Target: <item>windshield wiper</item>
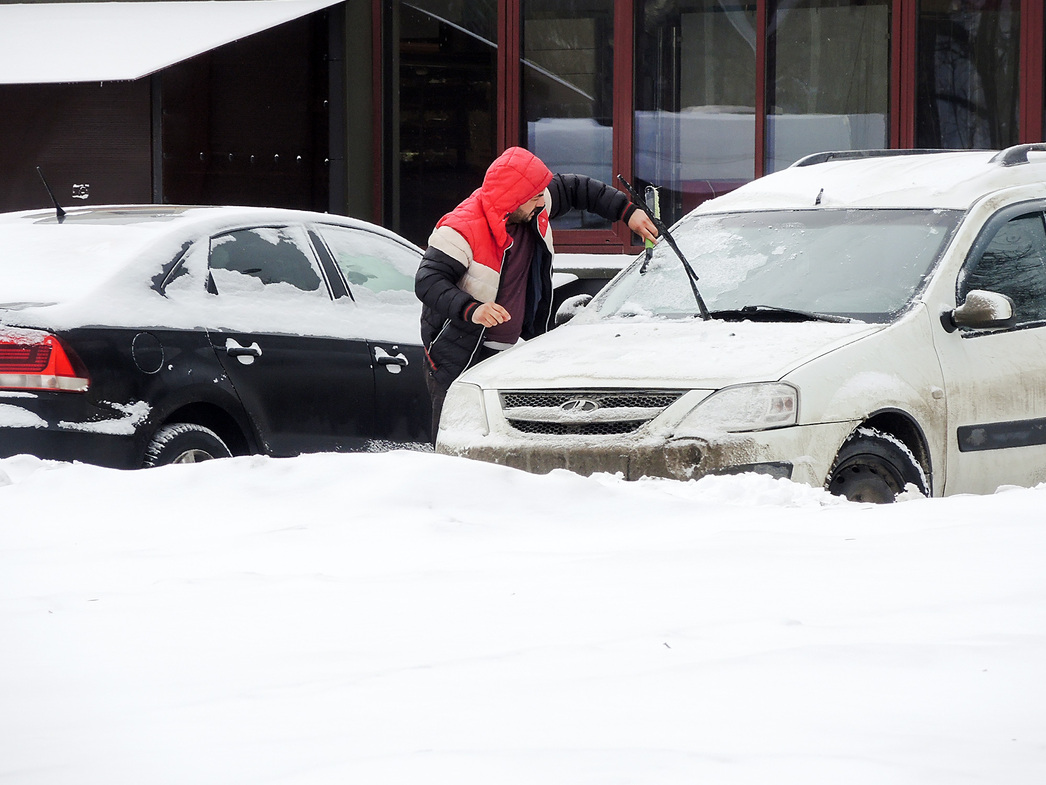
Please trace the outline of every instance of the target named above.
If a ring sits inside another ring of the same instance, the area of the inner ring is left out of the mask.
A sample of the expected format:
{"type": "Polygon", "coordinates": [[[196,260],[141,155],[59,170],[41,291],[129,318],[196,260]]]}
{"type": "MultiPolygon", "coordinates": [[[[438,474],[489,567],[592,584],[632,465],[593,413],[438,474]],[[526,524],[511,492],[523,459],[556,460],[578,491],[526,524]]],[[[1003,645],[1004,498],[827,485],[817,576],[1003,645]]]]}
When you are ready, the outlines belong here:
{"type": "Polygon", "coordinates": [[[667,227],[656,213],[650,209],[646,202],[625,178],[619,173],[618,178],[628,191],[634,204],[648,215],[658,230],[659,235],[663,237],[681,261],[686,272],[694,297],[699,309],[702,319],[707,320],[711,318],[705,303],[698,289],[697,284],[698,277],[691,265],[679,248],[674,238],[667,227]]]}
{"type": "Polygon", "coordinates": [[[727,321],[740,321],[744,320],[763,321],[785,321],[789,322],[818,321],[837,323],[848,323],[854,320],[848,317],[769,305],[746,305],[739,309],[727,309],[717,310],[710,313],[710,317],[727,321]]]}

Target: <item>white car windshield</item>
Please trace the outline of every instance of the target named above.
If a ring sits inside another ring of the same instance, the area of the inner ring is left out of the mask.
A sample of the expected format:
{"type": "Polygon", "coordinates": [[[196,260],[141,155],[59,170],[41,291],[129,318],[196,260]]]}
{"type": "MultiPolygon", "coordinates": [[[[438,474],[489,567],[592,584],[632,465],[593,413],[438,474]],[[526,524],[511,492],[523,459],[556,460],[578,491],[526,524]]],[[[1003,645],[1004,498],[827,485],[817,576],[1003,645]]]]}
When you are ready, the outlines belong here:
{"type": "MultiPolygon", "coordinates": [[[[839,209],[791,210],[686,215],[672,230],[673,236],[698,277],[696,285],[712,317],[729,319],[809,319],[887,321],[904,309],[926,281],[963,214],[959,210],[839,209]]],[[[586,309],[586,319],[629,318],[692,318],[701,312],[682,262],[665,240],[660,241],[648,262],[643,254],[586,309]]]]}

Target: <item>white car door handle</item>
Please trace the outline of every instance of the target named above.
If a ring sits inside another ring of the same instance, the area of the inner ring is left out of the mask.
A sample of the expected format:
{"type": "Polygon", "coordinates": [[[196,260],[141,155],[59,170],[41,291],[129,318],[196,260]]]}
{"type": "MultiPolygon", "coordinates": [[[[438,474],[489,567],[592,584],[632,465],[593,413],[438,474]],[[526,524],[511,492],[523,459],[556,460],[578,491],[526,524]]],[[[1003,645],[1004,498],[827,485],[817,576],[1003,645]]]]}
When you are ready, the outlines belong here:
{"type": "Polygon", "coordinates": [[[256,341],[248,346],[244,346],[240,344],[234,339],[228,338],[225,345],[225,350],[230,357],[235,357],[243,364],[252,364],[255,358],[262,356],[262,350],[260,346],[256,341]]]}

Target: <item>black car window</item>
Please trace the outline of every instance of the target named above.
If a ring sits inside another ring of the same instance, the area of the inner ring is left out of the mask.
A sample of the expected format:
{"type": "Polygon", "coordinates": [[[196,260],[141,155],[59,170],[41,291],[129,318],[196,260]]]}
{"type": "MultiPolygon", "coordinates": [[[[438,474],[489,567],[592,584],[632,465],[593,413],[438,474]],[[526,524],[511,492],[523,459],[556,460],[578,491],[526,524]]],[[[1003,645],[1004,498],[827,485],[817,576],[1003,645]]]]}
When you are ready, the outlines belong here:
{"type": "Polygon", "coordinates": [[[416,251],[396,241],[367,230],[325,225],[321,225],[317,229],[342,273],[353,297],[358,302],[384,299],[407,291],[413,298],[415,275],[420,259],[416,251]],[[368,297],[368,294],[385,295],[378,298],[368,297]]]}
{"type": "Polygon", "coordinates": [[[1046,320],[1046,230],[1041,213],[1035,212],[1017,217],[1002,225],[969,270],[960,293],[962,298],[971,290],[984,290],[1008,295],[1014,302],[1017,323],[1025,323],[1046,320]]]}
{"type": "Polygon", "coordinates": [[[316,262],[311,258],[304,232],[296,227],[262,227],[230,232],[211,239],[209,265],[214,286],[219,293],[238,291],[260,291],[268,287],[283,284],[305,292],[327,293],[316,262]]]}

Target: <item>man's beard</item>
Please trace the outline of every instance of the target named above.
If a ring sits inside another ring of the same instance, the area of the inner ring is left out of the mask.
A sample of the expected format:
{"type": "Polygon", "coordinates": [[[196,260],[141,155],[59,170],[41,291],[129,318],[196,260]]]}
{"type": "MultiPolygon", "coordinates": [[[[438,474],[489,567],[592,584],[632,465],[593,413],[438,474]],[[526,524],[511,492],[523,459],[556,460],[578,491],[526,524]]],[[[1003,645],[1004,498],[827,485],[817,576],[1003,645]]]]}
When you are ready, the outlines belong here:
{"type": "Polygon", "coordinates": [[[522,207],[510,214],[506,220],[506,223],[511,224],[517,224],[529,222],[540,212],[545,208],[541,207],[535,207],[528,213],[525,212],[522,207]]]}

